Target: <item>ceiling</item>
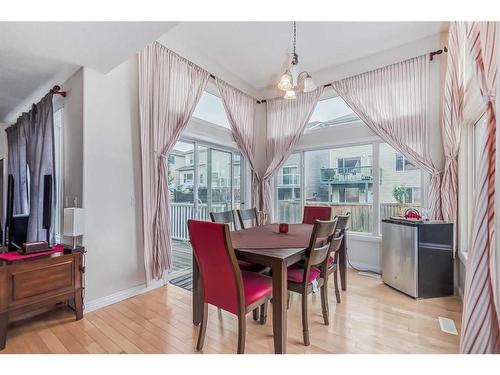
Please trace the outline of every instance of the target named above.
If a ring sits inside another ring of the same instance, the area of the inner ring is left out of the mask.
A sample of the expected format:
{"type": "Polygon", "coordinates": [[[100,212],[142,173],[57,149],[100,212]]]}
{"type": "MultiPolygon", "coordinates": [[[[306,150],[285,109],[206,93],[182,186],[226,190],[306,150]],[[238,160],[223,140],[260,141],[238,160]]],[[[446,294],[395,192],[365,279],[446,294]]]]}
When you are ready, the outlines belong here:
{"type": "MultiPolygon", "coordinates": [[[[291,44],[291,22],[181,22],[158,40],[165,45],[188,45],[211,61],[215,62],[256,90],[261,91],[275,85],[285,65],[291,44]]],[[[297,52],[299,56],[299,66],[313,75],[316,72],[412,42],[447,30],[448,24],[444,22],[297,22],[297,52]]]]}
{"type": "Polygon", "coordinates": [[[130,57],[144,46],[154,40],[174,26],[176,22],[10,22],[0,22],[0,122],[5,121],[11,112],[41,86],[57,78],[61,83],[82,66],[88,67],[105,74],[130,57]]]}
{"type": "MultiPolygon", "coordinates": [[[[275,85],[286,63],[291,41],[291,22],[56,22],[0,22],[0,122],[11,122],[19,113],[19,108],[35,92],[55,81],[62,83],[83,65],[105,74],[132,56],[145,45],[156,39],[215,74],[223,78],[230,77],[229,82],[239,82],[242,89],[248,89],[248,93],[261,93],[275,85]]],[[[297,49],[300,67],[312,74],[339,65],[436,34],[447,29],[447,23],[439,22],[297,22],[297,49]]]]}

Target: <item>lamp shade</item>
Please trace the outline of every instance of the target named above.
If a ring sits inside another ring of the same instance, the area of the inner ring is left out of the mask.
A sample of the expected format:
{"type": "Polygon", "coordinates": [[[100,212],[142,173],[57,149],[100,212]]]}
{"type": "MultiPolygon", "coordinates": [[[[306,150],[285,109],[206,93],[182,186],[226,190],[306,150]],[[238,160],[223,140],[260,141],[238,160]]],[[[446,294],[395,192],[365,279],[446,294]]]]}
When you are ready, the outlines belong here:
{"type": "Polygon", "coordinates": [[[63,234],[64,236],[73,237],[80,236],[84,234],[84,226],[85,222],[84,218],[85,210],[82,208],[71,207],[73,208],[64,208],[64,219],[63,234]]]}
{"type": "Polygon", "coordinates": [[[291,74],[287,71],[282,75],[279,83],[278,84],[278,88],[283,91],[285,91],[290,90],[293,86],[292,78],[291,74]]]}
{"type": "Polygon", "coordinates": [[[307,93],[310,92],[314,91],[317,87],[314,82],[312,78],[308,75],[305,79],[304,81],[303,92],[307,93]]]}

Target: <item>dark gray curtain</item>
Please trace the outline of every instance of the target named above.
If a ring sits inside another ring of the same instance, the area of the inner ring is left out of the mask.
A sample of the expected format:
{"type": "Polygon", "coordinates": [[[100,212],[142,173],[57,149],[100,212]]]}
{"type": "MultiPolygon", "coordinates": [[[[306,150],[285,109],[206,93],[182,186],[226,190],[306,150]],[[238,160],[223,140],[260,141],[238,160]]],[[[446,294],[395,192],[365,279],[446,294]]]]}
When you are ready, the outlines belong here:
{"type": "MultiPolygon", "coordinates": [[[[52,94],[48,94],[37,104],[33,106],[31,113],[31,122],[24,123],[25,127],[26,147],[26,158],[29,169],[30,184],[29,197],[30,204],[27,239],[27,241],[47,240],[46,231],[43,227],[42,219],[43,209],[43,191],[44,175],[52,175],[52,193],[52,211],[54,214],[55,197],[54,148],[53,123],[53,113],[52,94]]],[[[50,233],[50,240],[53,241],[53,233],[50,233]]],[[[53,232],[53,224],[51,228],[53,232]]]]}
{"type": "Polygon", "coordinates": [[[19,117],[16,123],[6,129],[8,145],[8,173],[14,176],[14,198],[13,211],[14,215],[25,214],[29,214],[29,203],[28,198],[29,184],[26,155],[26,143],[25,130],[30,121],[30,114],[25,113],[20,117],[19,117]]]}

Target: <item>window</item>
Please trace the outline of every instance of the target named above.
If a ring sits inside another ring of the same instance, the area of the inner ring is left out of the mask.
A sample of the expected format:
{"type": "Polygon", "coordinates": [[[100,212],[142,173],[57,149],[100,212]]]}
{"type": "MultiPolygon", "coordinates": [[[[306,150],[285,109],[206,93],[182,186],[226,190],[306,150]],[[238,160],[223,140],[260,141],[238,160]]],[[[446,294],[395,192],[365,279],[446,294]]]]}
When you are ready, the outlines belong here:
{"type": "Polygon", "coordinates": [[[299,166],[295,165],[284,166],[281,170],[280,172],[281,172],[278,176],[278,184],[284,186],[295,185],[299,185],[299,178],[298,167],[299,166]]]}
{"type": "Polygon", "coordinates": [[[230,127],[224,107],[223,103],[221,98],[205,91],[202,95],[194,111],[192,116],[194,117],[211,123],[225,128],[230,129],[230,127]]]}
{"type": "Polygon", "coordinates": [[[339,191],[339,202],[346,203],[346,202],[355,203],[359,203],[360,193],[360,192],[359,188],[340,188],[339,191]]]}
{"type": "Polygon", "coordinates": [[[193,182],[193,174],[191,173],[186,173],[185,175],[184,173],[183,180],[184,184],[192,184],[193,182]]]}
{"type": "Polygon", "coordinates": [[[175,156],[173,155],[169,155],[168,159],[168,163],[171,164],[175,164],[175,156]]]}
{"type": "Polygon", "coordinates": [[[361,160],[360,156],[355,158],[339,158],[338,161],[338,168],[342,168],[347,170],[351,170],[354,168],[360,167],[361,165],[361,160]]]}
{"type": "Polygon", "coordinates": [[[306,131],[316,130],[338,125],[350,123],[357,121],[359,121],[359,118],[339,95],[335,97],[320,100],[316,106],[306,129],[306,131]]]}
{"type": "Polygon", "coordinates": [[[418,170],[418,168],[402,155],[400,153],[396,153],[395,160],[395,171],[402,172],[400,171],[418,170]]]}
{"type": "Polygon", "coordinates": [[[294,153],[287,160],[278,173],[277,194],[277,217],[279,221],[291,223],[300,223],[302,219],[301,185],[300,171],[301,157],[299,153],[294,153]]]}
{"type": "Polygon", "coordinates": [[[379,147],[379,188],[380,218],[382,219],[403,214],[405,210],[411,207],[420,209],[421,203],[421,195],[422,175],[421,170],[416,167],[412,164],[400,154],[395,151],[390,145],[383,143],[379,147]]]}

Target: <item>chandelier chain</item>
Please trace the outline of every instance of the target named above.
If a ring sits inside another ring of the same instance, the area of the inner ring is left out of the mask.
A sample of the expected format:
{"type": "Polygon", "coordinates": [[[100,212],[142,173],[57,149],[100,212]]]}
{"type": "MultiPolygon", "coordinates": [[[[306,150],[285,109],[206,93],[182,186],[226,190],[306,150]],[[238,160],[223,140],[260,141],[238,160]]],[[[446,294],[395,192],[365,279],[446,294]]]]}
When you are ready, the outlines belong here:
{"type": "Polygon", "coordinates": [[[293,25],[293,52],[295,56],[296,53],[296,23],[294,20],[293,25]]]}

